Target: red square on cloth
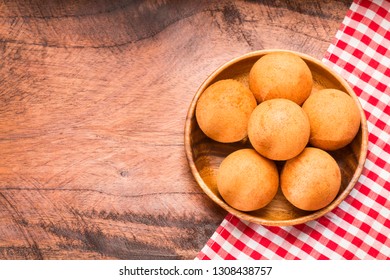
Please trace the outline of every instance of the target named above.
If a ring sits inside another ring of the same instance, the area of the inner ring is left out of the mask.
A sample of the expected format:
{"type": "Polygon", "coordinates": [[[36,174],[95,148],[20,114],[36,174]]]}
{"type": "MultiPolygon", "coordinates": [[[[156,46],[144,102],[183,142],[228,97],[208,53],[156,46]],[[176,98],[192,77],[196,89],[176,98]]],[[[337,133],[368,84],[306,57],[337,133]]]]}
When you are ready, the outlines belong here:
{"type": "Polygon", "coordinates": [[[335,209],[319,219],[300,225],[285,227],[267,227],[243,221],[229,213],[198,255],[196,259],[365,259],[390,259],[390,164],[390,92],[390,1],[382,1],[354,1],[351,6],[333,42],[329,47],[322,61],[340,74],[352,87],[357,95],[367,118],[369,137],[367,159],[361,176],[348,197],[335,209]]]}

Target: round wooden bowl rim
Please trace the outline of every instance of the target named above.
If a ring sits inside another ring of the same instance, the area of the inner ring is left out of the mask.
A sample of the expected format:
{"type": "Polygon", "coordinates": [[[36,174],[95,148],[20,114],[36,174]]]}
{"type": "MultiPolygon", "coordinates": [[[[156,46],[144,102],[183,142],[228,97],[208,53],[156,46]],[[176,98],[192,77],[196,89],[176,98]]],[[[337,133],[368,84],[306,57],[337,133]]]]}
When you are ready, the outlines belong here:
{"type": "Polygon", "coordinates": [[[357,182],[362,172],[366,158],[368,142],[368,134],[366,117],[363,109],[355,93],[348,83],[338,74],[332,69],[319,60],[312,57],[306,54],[294,51],[279,49],[269,49],[250,52],[235,58],[229,61],[218,68],[203,82],[197,91],[189,107],[185,123],[184,143],[188,163],[195,180],[205,193],[216,203],[221,207],[230,213],[244,220],[255,223],[270,226],[289,226],[304,223],[318,218],[333,210],[347,197],[357,182]],[[345,189],[336,198],[333,202],[324,208],[299,218],[284,220],[269,220],[253,216],[248,213],[243,212],[233,208],[212,192],[203,180],[198,171],[195,164],[192,151],[190,134],[192,129],[192,119],[194,115],[197,102],[200,96],[209,85],[211,81],[223,71],[234,64],[245,59],[259,57],[272,52],[288,52],[296,54],[305,60],[313,63],[319,66],[331,74],[346,89],[348,94],[353,98],[359,109],[361,118],[361,124],[362,140],[358,164],[352,178],[345,189]]]}

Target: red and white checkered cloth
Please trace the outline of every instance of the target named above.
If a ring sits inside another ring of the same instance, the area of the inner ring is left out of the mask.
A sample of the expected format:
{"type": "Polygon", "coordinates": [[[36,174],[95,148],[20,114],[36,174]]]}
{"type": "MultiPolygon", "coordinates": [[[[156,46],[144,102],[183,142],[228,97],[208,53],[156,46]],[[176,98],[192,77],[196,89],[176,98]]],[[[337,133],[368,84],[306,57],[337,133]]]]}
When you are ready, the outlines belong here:
{"type": "Polygon", "coordinates": [[[362,175],[348,197],[333,211],[314,221],[299,225],[286,227],[269,227],[246,222],[230,214],[227,216],[195,259],[363,259],[390,259],[390,111],[390,1],[362,1],[354,0],[333,42],[330,46],[323,61],[348,81],[358,96],[367,117],[369,137],[367,158],[362,175]]]}

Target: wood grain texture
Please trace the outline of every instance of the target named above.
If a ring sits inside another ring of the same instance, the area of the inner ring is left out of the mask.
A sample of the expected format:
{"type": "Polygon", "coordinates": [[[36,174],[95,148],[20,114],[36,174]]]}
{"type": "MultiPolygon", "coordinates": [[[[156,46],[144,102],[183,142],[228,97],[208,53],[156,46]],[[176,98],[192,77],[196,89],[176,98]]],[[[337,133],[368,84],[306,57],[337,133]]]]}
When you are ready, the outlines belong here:
{"type": "Polygon", "coordinates": [[[184,150],[184,124],[188,108],[197,89],[205,78],[221,64],[248,51],[271,48],[284,48],[303,52],[318,58],[323,56],[352,1],[117,1],[100,0],[61,1],[0,1],[0,259],[192,259],[203,246],[227,213],[213,203],[197,185],[188,166],[184,150]]]}

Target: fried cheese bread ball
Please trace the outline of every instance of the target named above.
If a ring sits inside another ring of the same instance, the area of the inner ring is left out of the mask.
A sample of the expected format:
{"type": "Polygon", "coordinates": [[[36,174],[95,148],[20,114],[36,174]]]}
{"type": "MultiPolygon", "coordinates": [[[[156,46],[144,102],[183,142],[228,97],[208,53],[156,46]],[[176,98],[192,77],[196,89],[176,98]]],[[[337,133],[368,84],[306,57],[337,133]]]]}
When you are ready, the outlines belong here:
{"type": "Polygon", "coordinates": [[[219,168],[217,176],[217,186],[218,190],[225,202],[235,209],[243,211],[251,211],[259,209],[266,206],[274,197],[277,193],[279,181],[279,176],[277,168],[274,162],[261,156],[254,149],[242,149],[234,152],[227,156],[222,162],[219,168]]]}
{"type": "Polygon", "coordinates": [[[264,55],[259,60],[255,62],[250,71],[249,76],[249,86],[255,97],[258,103],[275,98],[286,98],[300,105],[307,99],[311,92],[313,85],[312,73],[304,60],[295,54],[287,52],[277,52],[264,55]]]}
{"type": "Polygon", "coordinates": [[[253,112],[249,120],[248,127],[248,136],[252,145],[257,152],[266,157],[273,160],[287,160],[296,156],[305,148],[309,140],[310,132],[310,125],[306,114],[299,105],[287,99],[272,99],[260,103],[253,112]]]}
{"type": "Polygon", "coordinates": [[[325,151],[317,148],[307,147],[302,153],[286,162],[281,172],[280,181],[281,190],[288,201],[295,206],[300,209],[308,211],[315,211],[327,206],[334,200],[338,193],[341,185],[341,174],[339,166],[332,156],[325,151]]]}
{"type": "Polygon", "coordinates": [[[304,103],[302,107],[309,119],[311,130],[309,143],[313,146],[329,151],[339,149],[349,144],[357,134],[360,127],[360,121],[361,121],[359,109],[353,99],[345,92],[335,89],[324,89],[311,94],[310,96],[304,103]]]}
{"type": "Polygon", "coordinates": [[[196,118],[200,128],[209,138],[222,143],[230,143],[239,141],[246,137],[249,118],[252,112],[257,105],[256,100],[251,91],[240,82],[232,79],[227,79],[218,81],[208,87],[201,95],[197,103],[196,110],[196,118]]]}

